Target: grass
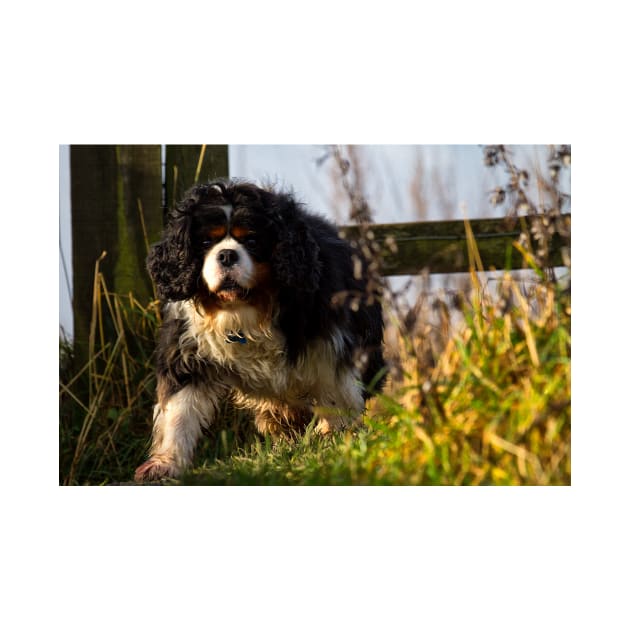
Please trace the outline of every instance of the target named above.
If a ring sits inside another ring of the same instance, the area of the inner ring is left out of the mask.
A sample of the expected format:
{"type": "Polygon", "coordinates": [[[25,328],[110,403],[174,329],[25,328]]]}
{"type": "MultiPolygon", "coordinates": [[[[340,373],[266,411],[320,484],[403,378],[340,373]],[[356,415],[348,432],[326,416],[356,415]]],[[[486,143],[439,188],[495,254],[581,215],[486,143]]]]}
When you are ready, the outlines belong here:
{"type": "Polygon", "coordinates": [[[156,302],[143,306],[132,295],[122,296],[110,292],[99,269],[100,259],[95,267],[93,311],[88,347],[80,352],[65,342],[60,342],[60,484],[103,483],[131,477],[139,453],[146,448],[147,438],[146,414],[151,409],[155,387],[152,362],[155,335],[160,319],[156,302]]]}
{"type": "Polygon", "coordinates": [[[388,393],[377,398],[370,407],[363,428],[330,438],[320,438],[309,432],[302,439],[278,444],[257,441],[224,458],[204,462],[181,479],[184,484],[328,484],[533,485],[570,484],[570,297],[549,287],[534,286],[528,302],[510,276],[502,280],[502,293],[519,304],[503,313],[496,304],[478,302],[465,312],[465,327],[451,339],[428,378],[415,368],[414,340],[406,340],[403,379],[390,385],[388,393]]]}
{"type": "MultiPolygon", "coordinates": [[[[451,324],[451,312],[443,313],[441,346],[427,362],[422,330],[394,323],[389,350],[393,371],[385,392],[371,400],[363,427],[332,437],[318,437],[309,429],[304,436],[274,444],[256,435],[248,418],[228,410],[199,449],[193,468],[174,484],[270,484],[279,485],[332,484],[531,485],[570,484],[570,394],[571,380],[570,293],[541,276],[523,285],[506,272],[492,292],[481,269],[471,271],[472,292],[459,313],[461,325],[451,324]]],[[[143,306],[132,297],[110,294],[96,266],[94,312],[88,359],[78,367],[72,348],[62,345],[60,359],[60,484],[104,484],[130,481],[136,466],[143,461],[149,443],[154,386],[151,355],[159,319],[156,301],[143,306]]]]}

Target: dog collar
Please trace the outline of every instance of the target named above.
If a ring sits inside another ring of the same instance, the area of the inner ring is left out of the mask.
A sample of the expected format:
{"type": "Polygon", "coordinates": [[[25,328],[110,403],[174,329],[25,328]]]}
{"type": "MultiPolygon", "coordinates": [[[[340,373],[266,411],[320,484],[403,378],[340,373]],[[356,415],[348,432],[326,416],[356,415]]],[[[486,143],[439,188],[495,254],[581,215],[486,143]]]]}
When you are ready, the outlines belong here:
{"type": "Polygon", "coordinates": [[[245,344],[247,341],[246,337],[243,335],[242,331],[238,331],[235,333],[231,333],[227,335],[225,339],[226,343],[234,343],[245,344]]]}

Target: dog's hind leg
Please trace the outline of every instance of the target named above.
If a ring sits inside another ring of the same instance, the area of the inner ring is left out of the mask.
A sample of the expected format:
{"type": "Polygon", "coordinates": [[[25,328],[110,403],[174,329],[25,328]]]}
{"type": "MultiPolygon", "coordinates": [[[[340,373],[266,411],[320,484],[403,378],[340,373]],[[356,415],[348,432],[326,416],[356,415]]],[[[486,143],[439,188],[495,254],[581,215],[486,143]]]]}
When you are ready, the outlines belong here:
{"type": "Polygon", "coordinates": [[[322,435],[356,426],[361,423],[365,405],[361,386],[354,371],[350,369],[344,369],[336,372],[334,380],[331,378],[318,397],[317,403],[314,409],[317,419],[314,431],[322,435]]]}
{"type": "Polygon", "coordinates": [[[303,434],[313,415],[311,409],[307,408],[293,408],[286,404],[269,402],[262,404],[255,409],[254,418],[255,425],[260,434],[271,436],[272,440],[303,434]]]}

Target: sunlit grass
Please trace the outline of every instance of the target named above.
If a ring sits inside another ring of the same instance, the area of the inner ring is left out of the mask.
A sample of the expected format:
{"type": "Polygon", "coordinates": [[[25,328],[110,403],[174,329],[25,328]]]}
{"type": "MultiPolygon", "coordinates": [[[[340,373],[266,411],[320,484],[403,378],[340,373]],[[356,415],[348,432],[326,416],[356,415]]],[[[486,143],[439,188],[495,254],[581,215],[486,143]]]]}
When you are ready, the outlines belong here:
{"type": "Polygon", "coordinates": [[[318,438],[308,433],[303,439],[275,444],[259,441],[226,458],[203,464],[184,477],[182,484],[437,484],[442,485],[513,484],[570,484],[570,299],[551,286],[535,285],[527,297],[508,274],[503,279],[499,303],[481,297],[467,313],[464,328],[451,339],[428,379],[418,369],[413,345],[401,339],[400,350],[409,354],[402,359],[407,368],[400,382],[391,383],[387,393],[374,399],[363,428],[332,438],[318,438]],[[506,299],[512,299],[515,305],[506,308],[506,299]]]}

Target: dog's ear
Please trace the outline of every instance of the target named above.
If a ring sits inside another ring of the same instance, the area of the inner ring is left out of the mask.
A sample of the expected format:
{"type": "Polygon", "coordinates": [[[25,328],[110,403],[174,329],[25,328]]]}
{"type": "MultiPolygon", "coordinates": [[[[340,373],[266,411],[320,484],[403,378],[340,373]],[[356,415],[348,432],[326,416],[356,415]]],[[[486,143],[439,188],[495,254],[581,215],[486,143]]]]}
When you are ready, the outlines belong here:
{"type": "Polygon", "coordinates": [[[275,277],[281,286],[302,292],[312,293],[318,290],[320,284],[322,268],[320,257],[320,248],[306,217],[302,212],[297,203],[288,195],[276,194],[271,196],[275,207],[276,225],[278,240],[272,258],[272,264],[275,277]]]}
{"type": "Polygon", "coordinates": [[[177,301],[191,298],[196,293],[198,280],[201,270],[201,259],[194,253],[191,238],[191,217],[189,213],[183,213],[175,211],[163,234],[163,240],[152,246],[147,259],[147,268],[156,286],[158,297],[164,301],[177,301]]]}

